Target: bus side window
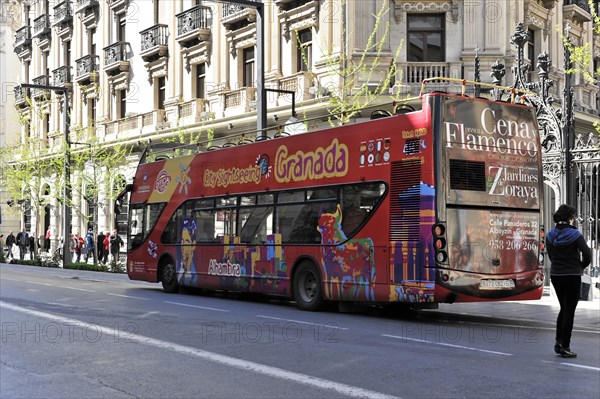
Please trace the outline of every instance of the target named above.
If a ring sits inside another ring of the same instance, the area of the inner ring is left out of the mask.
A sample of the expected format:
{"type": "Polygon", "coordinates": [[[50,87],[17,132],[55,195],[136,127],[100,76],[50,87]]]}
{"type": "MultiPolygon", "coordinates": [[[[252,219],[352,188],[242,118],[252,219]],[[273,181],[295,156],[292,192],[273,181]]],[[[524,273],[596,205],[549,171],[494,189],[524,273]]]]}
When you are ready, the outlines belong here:
{"type": "Polygon", "coordinates": [[[200,211],[196,211],[194,216],[198,226],[197,237],[198,242],[216,242],[215,225],[215,212],[211,210],[202,210],[200,211]]]}

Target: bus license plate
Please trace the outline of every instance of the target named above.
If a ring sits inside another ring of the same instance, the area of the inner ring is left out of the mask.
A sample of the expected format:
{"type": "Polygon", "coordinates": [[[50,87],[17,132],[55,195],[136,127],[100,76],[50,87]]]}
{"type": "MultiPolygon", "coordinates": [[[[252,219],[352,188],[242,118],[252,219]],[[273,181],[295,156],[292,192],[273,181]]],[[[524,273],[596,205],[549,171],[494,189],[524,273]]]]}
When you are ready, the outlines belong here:
{"type": "Polygon", "coordinates": [[[480,282],[480,289],[510,289],[515,288],[515,284],[514,280],[510,279],[481,279],[480,282]]]}

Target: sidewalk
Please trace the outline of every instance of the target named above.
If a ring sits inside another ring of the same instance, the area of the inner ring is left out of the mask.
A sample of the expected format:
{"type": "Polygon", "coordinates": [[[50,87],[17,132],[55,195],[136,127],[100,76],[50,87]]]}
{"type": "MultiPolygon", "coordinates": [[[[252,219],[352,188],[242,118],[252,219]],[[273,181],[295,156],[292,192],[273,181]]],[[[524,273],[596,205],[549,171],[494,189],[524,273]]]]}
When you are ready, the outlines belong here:
{"type": "MultiPolygon", "coordinates": [[[[551,295],[543,296],[540,300],[534,301],[487,302],[469,303],[440,304],[439,310],[449,313],[485,316],[524,322],[538,322],[546,323],[550,326],[554,326],[560,309],[558,301],[552,291],[551,295]]],[[[579,301],[575,315],[574,326],[575,329],[582,329],[600,332],[600,298],[597,292],[595,292],[595,299],[591,301],[579,301]]]]}

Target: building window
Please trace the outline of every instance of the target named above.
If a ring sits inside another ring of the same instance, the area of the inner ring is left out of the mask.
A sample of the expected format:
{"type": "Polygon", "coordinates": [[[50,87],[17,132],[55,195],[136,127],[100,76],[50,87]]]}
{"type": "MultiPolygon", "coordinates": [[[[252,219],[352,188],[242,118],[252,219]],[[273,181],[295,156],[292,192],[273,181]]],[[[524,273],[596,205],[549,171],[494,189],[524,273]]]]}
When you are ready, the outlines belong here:
{"type": "Polygon", "coordinates": [[[254,47],[250,47],[243,50],[243,83],[243,87],[253,87],[255,82],[254,75],[254,47]]]}
{"type": "Polygon", "coordinates": [[[161,77],[156,79],[157,85],[157,109],[164,109],[164,105],[166,96],[166,81],[165,77],[161,77]]]}
{"type": "Polygon", "coordinates": [[[118,119],[122,119],[126,117],[126,111],[127,97],[126,90],[119,90],[116,92],[117,108],[117,117],[118,119]]]}
{"type": "Polygon", "coordinates": [[[71,60],[71,41],[66,41],[64,42],[63,43],[63,56],[64,66],[70,66],[71,60]]]}
{"type": "Polygon", "coordinates": [[[205,98],[205,64],[197,64],[195,68],[196,73],[195,74],[195,83],[196,93],[195,97],[201,99],[205,98]]]}
{"type": "Polygon", "coordinates": [[[125,42],[126,40],[126,19],[125,17],[121,17],[117,19],[117,42],[125,42]]]}
{"type": "Polygon", "coordinates": [[[89,54],[92,55],[96,55],[96,42],[95,38],[96,34],[96,30],[97,29],[93,28],[88,30],[88,44],[89,54]]]}
{"type": "Polygon", "coordinates": [[[423,62],[441,62],[445,61],[445,54],[444,50],[445,44],[444,14],[413,14],[408,16],[408,36],[407,57],[408,61],[423,62]]]}
{"type": "Polygon", "coordinates": [[[296,53],[297,61],[297,72],[305,72],[309,70],[312,64],[312,31],[309,29],[308,29],[298,32],[297,37],[297,55],[296,53]]]}
{"type": "Polygon", "coordinates": [[[44,128],[42,134],[43,134],[42,141],[42,145],[46,147],[47,147],[49,132],[50,134],[50,115],[45,115],[44,120],[44,128]]]}
{"type": "Polygon", "coordinates": [[[93,98],[88,100],[88,126],[93,126],[95,125],[96,115],[96,100],[97,99],[93,98]]]}

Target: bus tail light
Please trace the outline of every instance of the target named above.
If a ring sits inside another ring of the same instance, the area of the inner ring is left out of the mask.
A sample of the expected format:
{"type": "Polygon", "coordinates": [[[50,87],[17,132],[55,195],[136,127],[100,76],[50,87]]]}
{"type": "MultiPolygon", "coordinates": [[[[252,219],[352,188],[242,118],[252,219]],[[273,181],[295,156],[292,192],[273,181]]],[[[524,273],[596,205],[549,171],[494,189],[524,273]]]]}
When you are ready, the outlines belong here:
{"type": "Polygon", "coordinates": [[[434,224],[432,229],[434,242],[435,258],[437,263],[444,263],[448,261],[447,245],[446,236],[446,229],[445,225],[441,223],[436,223],[438,224],[434,224]]]}

